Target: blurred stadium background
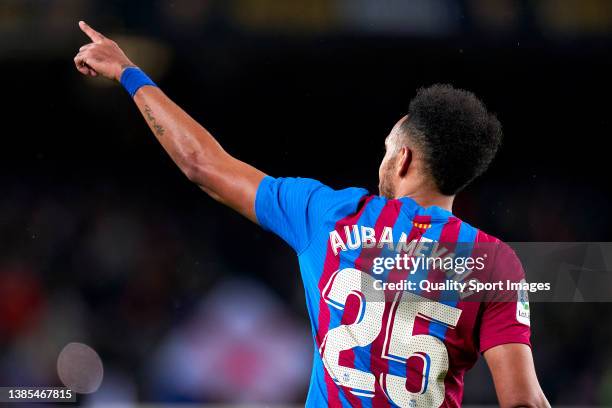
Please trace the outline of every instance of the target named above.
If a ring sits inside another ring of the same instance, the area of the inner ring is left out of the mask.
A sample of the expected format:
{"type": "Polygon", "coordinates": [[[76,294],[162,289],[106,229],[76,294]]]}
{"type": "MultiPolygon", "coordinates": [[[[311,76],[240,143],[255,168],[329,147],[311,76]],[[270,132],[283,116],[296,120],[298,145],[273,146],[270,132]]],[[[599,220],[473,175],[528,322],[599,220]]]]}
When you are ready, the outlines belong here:
{"type": "MultiPolygon", "coordinates": [[[[104,406],[109,403],[246,403],[287,404],[304,402],[309,375],[312,347],[297,263],[288,246],[217,204],[185,180],[154,140],[123,90],[98,79],[83,78],[73,69],[72,57],[86,40],[75,24],[81,18],[119,42],[174,100],[209,128],[229,151],[272,175],[315,177],[337,188],[356,184],[376,191],[378,165],[387,131],[404,112],[417,87],[444,81],[475,91],[498,114],[505,128],[505,145],[490,171],[457,199],[456,214],[506,241],[612,241],[609,143],[612,58],[612,2],[605,0],[292,0],[129,0],[0,0],[0,73],[2,80],[2,147],[0,151],[0,385],[60,385],[55,365],[59,351],[69,342],[85,342],[98,352],[104,364],[104,380],[98,392],[79,398],[79,404],[104,406]]],[[[612,405],[612,308],[610,304],[533,304],[533,348],[541,383],[553,406],[612,405]]],[[[496,404],[494,390],[483,362],[466,376],[465,404],[496,404]]]]}

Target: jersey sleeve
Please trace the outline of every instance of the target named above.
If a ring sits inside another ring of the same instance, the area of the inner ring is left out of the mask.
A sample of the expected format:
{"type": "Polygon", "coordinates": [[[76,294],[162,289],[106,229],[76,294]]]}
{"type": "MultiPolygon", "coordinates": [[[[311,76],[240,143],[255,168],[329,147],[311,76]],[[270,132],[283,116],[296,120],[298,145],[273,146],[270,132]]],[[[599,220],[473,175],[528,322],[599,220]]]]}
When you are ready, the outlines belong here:
{"type": "Polygon", "coordinates": [[[368,191],[357,188],[349,188],[337,191],[316,180],[305,178],[274,178],[267,175],[261,182],[257,191],[255,203],[255,209],[257,220],[262,227],[278,235],[298,253],[305,249],[309,243],[313,235],[323,223],[327,214],[334,208],[348,202],[357,202],[368,191]]]}
{"type": "MultiPolygon", "coordinates": [[[[502,344],[519,343],[531,346],[530,338],[529,304],[526,290],[505,290],[495,293],[491,299],[483,303],[483,309],[481,317],[479,337],[479,351],[482,353],[491,348],[502,344]]],[[[500,243],[497,251],[492,279],[494,281],[498,281],[518,283],[525,282],[525,275],[520,261],[514,252],[508,245],[500,243]]]]}

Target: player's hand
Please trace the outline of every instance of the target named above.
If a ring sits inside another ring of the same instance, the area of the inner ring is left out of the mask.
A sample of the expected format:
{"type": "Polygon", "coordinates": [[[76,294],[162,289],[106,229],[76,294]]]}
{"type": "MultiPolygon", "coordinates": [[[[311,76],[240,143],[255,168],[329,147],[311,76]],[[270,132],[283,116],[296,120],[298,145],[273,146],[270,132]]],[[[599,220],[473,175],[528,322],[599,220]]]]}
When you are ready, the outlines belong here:
{"type": "Polygon", "coordinates": [[[90,38],[92,42],[81,47],[74,59],[75,64],[78,71],[85,75],[94,76],[101,75],[110,79],[119,80],[124,69],[131,66],[135,66],[116,43],[96,31],[84,22],[80,20],[79,25],[80,29],[90,38]]]}

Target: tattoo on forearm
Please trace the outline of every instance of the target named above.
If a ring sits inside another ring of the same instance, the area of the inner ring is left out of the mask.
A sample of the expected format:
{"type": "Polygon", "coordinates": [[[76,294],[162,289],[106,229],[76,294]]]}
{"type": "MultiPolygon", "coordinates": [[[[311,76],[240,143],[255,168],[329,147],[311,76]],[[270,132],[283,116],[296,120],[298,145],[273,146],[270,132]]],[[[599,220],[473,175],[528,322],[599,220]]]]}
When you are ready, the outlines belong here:
{"type": "Polygon", "coordinates": [[[165,134],[165,129],[159,124],[158,124],[156,119],[151,109],[148,105],[144,105],[144,110],[145,116],[150,125],[158,136],[163,136],[164,132],[165,134]]]}

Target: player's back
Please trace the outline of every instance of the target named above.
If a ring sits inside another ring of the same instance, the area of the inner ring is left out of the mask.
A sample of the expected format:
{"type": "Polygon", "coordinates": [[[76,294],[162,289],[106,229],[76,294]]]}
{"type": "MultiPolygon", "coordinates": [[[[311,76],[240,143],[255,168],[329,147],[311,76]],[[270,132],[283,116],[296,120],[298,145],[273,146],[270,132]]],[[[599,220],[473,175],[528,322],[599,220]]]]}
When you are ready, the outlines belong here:
{"type": "Polygon", "coordinates": [[[256,210],[262,225],[273,230],[291,244],[298,253],[315,346],[312,375],[307,406],[382,406],[421,407],[460,406],[463,390],[463,375],[476,361],[478,353],[496,345],[512,342],[529,343],[529,327],[517,320],[517,302],[474,301],[466,290],[457,288],[452,282],[465,283],[474,279],[483,282],[491,279],[491,268],[478,269],[476,261],[507,264],[505,278],[520,281],[523,273],[512,252],[496,240],[457,218],[450,212],[438,207],[424,208],[408,197],[392,200],[367,194],[366,190],[353,188],[335,191],[312,180],[265,178],[258,192],[256,210]],[[451,264],[435,264],[435,259],[450,260],[451,264]],[[468,268],[465,259],[473,259],[468,268]]]}

